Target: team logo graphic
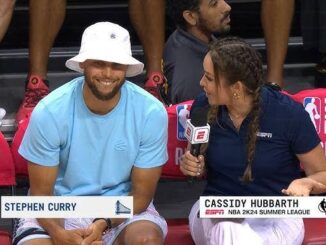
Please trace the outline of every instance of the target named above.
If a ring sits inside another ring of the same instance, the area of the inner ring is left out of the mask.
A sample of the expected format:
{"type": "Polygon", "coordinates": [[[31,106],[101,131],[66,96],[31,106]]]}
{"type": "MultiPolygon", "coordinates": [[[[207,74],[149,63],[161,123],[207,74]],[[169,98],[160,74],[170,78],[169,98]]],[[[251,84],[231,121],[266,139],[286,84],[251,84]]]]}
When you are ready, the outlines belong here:
{"type": "Polygon", "coordinates": [[[325,197],[319,204],[318,208],[320,212],[325,213],[326,216],[326,204],[325,197]]]}
{"type": "Polygon", "coordinates": [[[189,120],[190,113],[190,109],[191,105],[183,104],[184,105],[179,105],[176,107],[177,117],[177,139],[179,140],[186,141],[185,132],[187,121],[188,118],[189,120]]]}
{"type": "Polygon", "coordinates": [[[316,129],[317,132],[320,133],[321,119],[321,102],[320,98],[314,97],[308,97],[304,98],[303,104],[305,108],[305,109],[309,114],[311,120],[316,129]]]}
{"type": "Polygon", "coordinates": [[[122,204],[119,200],[116,203],[116,211],[115,209],[116,214],[129,214],[131,213],[131,209],[122,204]]]}

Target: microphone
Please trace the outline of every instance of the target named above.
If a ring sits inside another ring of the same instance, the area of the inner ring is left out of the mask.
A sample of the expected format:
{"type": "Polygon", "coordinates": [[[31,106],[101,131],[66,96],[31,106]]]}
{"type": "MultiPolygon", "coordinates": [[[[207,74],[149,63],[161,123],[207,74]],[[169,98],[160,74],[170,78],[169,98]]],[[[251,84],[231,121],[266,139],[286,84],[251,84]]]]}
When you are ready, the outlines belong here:
{"type": "MultiPolygon", "coordinates": [[[[207,117],[208,107],[201,107],[197,108],[193,108],[195,109],[191,112],[191,118],[187,120],[185,134],[185,136],[191,145],[190,152],[193,156],[198,157],[200,153],[200,150],[201,144],[206,143],[208,142],[209,138],[210,127],[207,123],[207,117]]],[[[189,179],[190,182],[193,182],[194,178],[192,175],[189,179]]]]}

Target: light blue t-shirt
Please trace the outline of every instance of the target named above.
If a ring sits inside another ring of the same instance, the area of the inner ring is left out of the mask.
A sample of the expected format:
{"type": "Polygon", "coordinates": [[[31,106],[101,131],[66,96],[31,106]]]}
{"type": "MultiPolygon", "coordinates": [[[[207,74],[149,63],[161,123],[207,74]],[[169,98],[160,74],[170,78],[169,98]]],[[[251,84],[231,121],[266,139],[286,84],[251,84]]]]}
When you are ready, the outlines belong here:
{"type": "Polygon", "coordinates": [[[82,93],[84,82],[84,77],[79,77],[55,90],[37,104],[34,110],[28,127],[19,150],[20,154],[29,161],[44,166],[54,166],[59,165],[59,171],[55,186],[55,195],[108,195],[113,196],[128,195],[131,189],[131,171],[134,166],[140,168],[150,168],[163,165],[167,160],[167,114],[163,105],[151,95],[133,83],[126,81],[122,87],[120,100],[114,109],[106,115],[100,115],[92,113],[85,104],[82,93]]]}

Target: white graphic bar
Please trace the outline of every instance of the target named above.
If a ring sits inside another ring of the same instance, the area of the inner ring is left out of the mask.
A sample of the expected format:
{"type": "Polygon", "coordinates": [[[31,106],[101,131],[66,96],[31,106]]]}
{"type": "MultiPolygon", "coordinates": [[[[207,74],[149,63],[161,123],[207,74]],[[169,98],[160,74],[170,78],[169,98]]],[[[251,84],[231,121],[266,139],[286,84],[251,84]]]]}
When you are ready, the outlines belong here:
{"type": "Polygon", "coordinates": [[[133,196],[121,196],[117,197],[113,196],[1,196],[1,218],[100,218],[130,218],[133,214],[133,196]]]}
{"type": "Polygon", "coordinates": [[[240,196],[242,197],[234,196],[223,197],[215,196],[202,196],[200,199],[200,217],[203,218],[326,218],[326,197],[322,196],[300,197],[278,196],[269,196],[265,197],[257,196],[240,196]]]}

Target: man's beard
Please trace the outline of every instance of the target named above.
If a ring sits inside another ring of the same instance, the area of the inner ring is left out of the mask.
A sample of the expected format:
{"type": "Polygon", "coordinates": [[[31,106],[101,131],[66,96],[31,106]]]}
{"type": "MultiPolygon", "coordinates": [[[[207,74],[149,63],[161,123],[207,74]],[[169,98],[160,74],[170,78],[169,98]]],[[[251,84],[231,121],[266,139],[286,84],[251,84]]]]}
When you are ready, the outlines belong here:
{"type": "Polygon", "coordinates": [[[86,76],[86,84],[90,89],[93,95],[98,99],[103,101],[107,101],[112,99],[115,95],[117,95],[125,81],[125,79],[117,85],[115,86],[111,92],[105,94],[100,92],[94,83],[91,82],[89,78],[88,80],[86,76]]]}
{"type": "Polygon", "coordinates": [[[204,33],[208,33],[213,34],[215,33],[219,35],[219,36],[223,36],[229,33],[230,29],[230,25],[229,24],[225,25],[222,24],[225,20],[226,19],[229,17],[230,13],[226,13],[225,15],[220,21],[221,24],[219,29],[215,28],[210,25],[209,25],[208,21],[203,18],[201,17],[203,16],[199,16],[198,23],[198,28],[202,30],[204,33]]]}
{"type": "MultiPolygon", "coordinates": [[[[224,33],[224,35],[229,33],[230,31],[231,26],[230,28],[230,21],[229,24],[222,26],[221,34],[223,35],[224,33]]],[[[226,19],[230,17],[230,12],[228,12],[228,14],[227,12],[221,21],[222,24],[226,19]]]]}

